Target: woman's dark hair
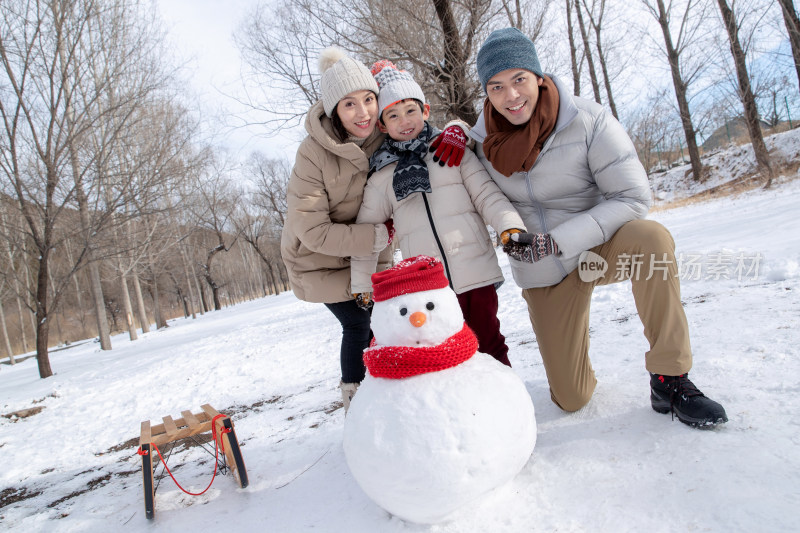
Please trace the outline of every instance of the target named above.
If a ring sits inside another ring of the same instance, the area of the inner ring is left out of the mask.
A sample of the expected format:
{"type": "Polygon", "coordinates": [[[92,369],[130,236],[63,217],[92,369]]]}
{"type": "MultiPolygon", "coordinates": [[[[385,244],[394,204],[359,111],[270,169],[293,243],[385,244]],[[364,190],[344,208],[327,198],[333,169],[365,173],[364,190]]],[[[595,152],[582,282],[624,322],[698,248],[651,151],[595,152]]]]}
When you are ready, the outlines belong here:
{"type": "Polygon", "coordinates": [[[349,136],[349,132],[345,128],[337,112],[337,108],[334,108],[331,118],[333,128],[334,132],[338,138],[341,142],[345,141],[349,136]]]}

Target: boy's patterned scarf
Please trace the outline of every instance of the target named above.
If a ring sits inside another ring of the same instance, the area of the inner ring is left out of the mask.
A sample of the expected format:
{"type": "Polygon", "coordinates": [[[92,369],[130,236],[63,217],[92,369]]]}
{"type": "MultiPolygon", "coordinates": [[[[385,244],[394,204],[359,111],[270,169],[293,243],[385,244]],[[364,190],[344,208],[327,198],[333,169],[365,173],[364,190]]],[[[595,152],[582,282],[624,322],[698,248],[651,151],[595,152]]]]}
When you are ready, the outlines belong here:
{"type": "Polygon", "coordinates": [[[430,180],[427,166],[424,159],[431,141],[441,132],[426,122],[417,138],[407,141],[396,141],[387,136],[383,143],[371,157],[369,175],[392,163],[398,162],[393,174],[393,187],[396,198],[399,202],[414,192],[431,192],[430,180]]]}

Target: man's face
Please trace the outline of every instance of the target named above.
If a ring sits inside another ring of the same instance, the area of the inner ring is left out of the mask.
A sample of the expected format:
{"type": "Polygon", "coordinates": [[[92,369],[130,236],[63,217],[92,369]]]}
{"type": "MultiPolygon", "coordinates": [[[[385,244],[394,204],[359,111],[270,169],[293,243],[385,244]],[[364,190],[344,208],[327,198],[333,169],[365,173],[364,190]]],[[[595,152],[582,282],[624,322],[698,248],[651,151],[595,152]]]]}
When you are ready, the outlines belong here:
{"type": "Polygon", "coordinates": [[[526,69],[505,69],[493,76],[487,83],[487,95],[494,108],[504,116],[511,124],[522,125],[528,122],[533,114],[539,97],[539,88],[544,80],[526,69]]]}
{"type": "Polygon", "coordinates": [[[386,108],[383,113],[382,117],[383,123],[378,125],[381,131],[388,134],[392,139],[399,141],[404,141],[415,139],[423,129],[425,120],[429,117],[429,107],[427,103],[421,111],[420,105],[416,100],[410,99],[406,99],[386,108]]]}

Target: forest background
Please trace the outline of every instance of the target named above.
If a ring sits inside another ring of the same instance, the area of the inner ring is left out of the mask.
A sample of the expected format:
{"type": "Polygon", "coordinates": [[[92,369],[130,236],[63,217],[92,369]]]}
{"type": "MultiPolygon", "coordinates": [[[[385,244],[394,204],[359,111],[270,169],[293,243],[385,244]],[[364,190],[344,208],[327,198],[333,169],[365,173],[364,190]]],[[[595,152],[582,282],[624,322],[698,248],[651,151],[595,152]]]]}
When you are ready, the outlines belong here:
{"type": "Polygon", "coordinates": [[[483,101],[474,66],[475,53],[491,30],[513,25],[534,39],[543,69],[570,84],[575,94],[598,101],[622,122],[636,145],[642,163],[654,177],[677,165],[686,165],[683,181],[703,182],[714,172],[703,161],[704,153],[733,142],[752,145],[752,167],[739,179],[768,188],[787,163],[771,160],[762,136],[794,127],[800,115],[800,22],[792,0],[463,0],[363,0],[359,2],[295,0],[253,1],[225,5],[241,11],[230,37],[239,53],[239,83],[219,87],[216,104],[198,98],[191,88],[192,63],[182,56],[157,3],[143,0],[0,0],[0,352],[13,364],[15,356],[35,349],[40,377],[50,377],[49,350],[94,337],[106,351],[111,350],[110,333],[127,330],[131,340],[177,315],[190,316],[289,290],[278,247],[285,213],[285,191],[306,110],[319,96],[316,60],[323,48],[336,44],[367,64],[386,58],[413,73],[432,103],[432,121],[438,126],[455,117],[474,124],[483,101]],[[261,138],[242,148],[234,145],[244,130],[261,138]]]}

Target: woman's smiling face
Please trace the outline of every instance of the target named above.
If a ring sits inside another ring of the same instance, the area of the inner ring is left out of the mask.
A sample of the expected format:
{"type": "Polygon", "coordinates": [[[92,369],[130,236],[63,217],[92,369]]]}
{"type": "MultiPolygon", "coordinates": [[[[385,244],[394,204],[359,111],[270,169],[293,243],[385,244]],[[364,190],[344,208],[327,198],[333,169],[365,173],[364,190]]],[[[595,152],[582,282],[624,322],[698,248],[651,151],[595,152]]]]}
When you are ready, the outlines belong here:
{"type": "Polygon", "coordinates": [[[359,90],[348,94],[337,103],[336,112],[346,131],[351,135],[358,138],[366,138],[372,133],[376,125],[378,116],[378,108],[377,97],[373,92],[366,90],[359,90]]]}

